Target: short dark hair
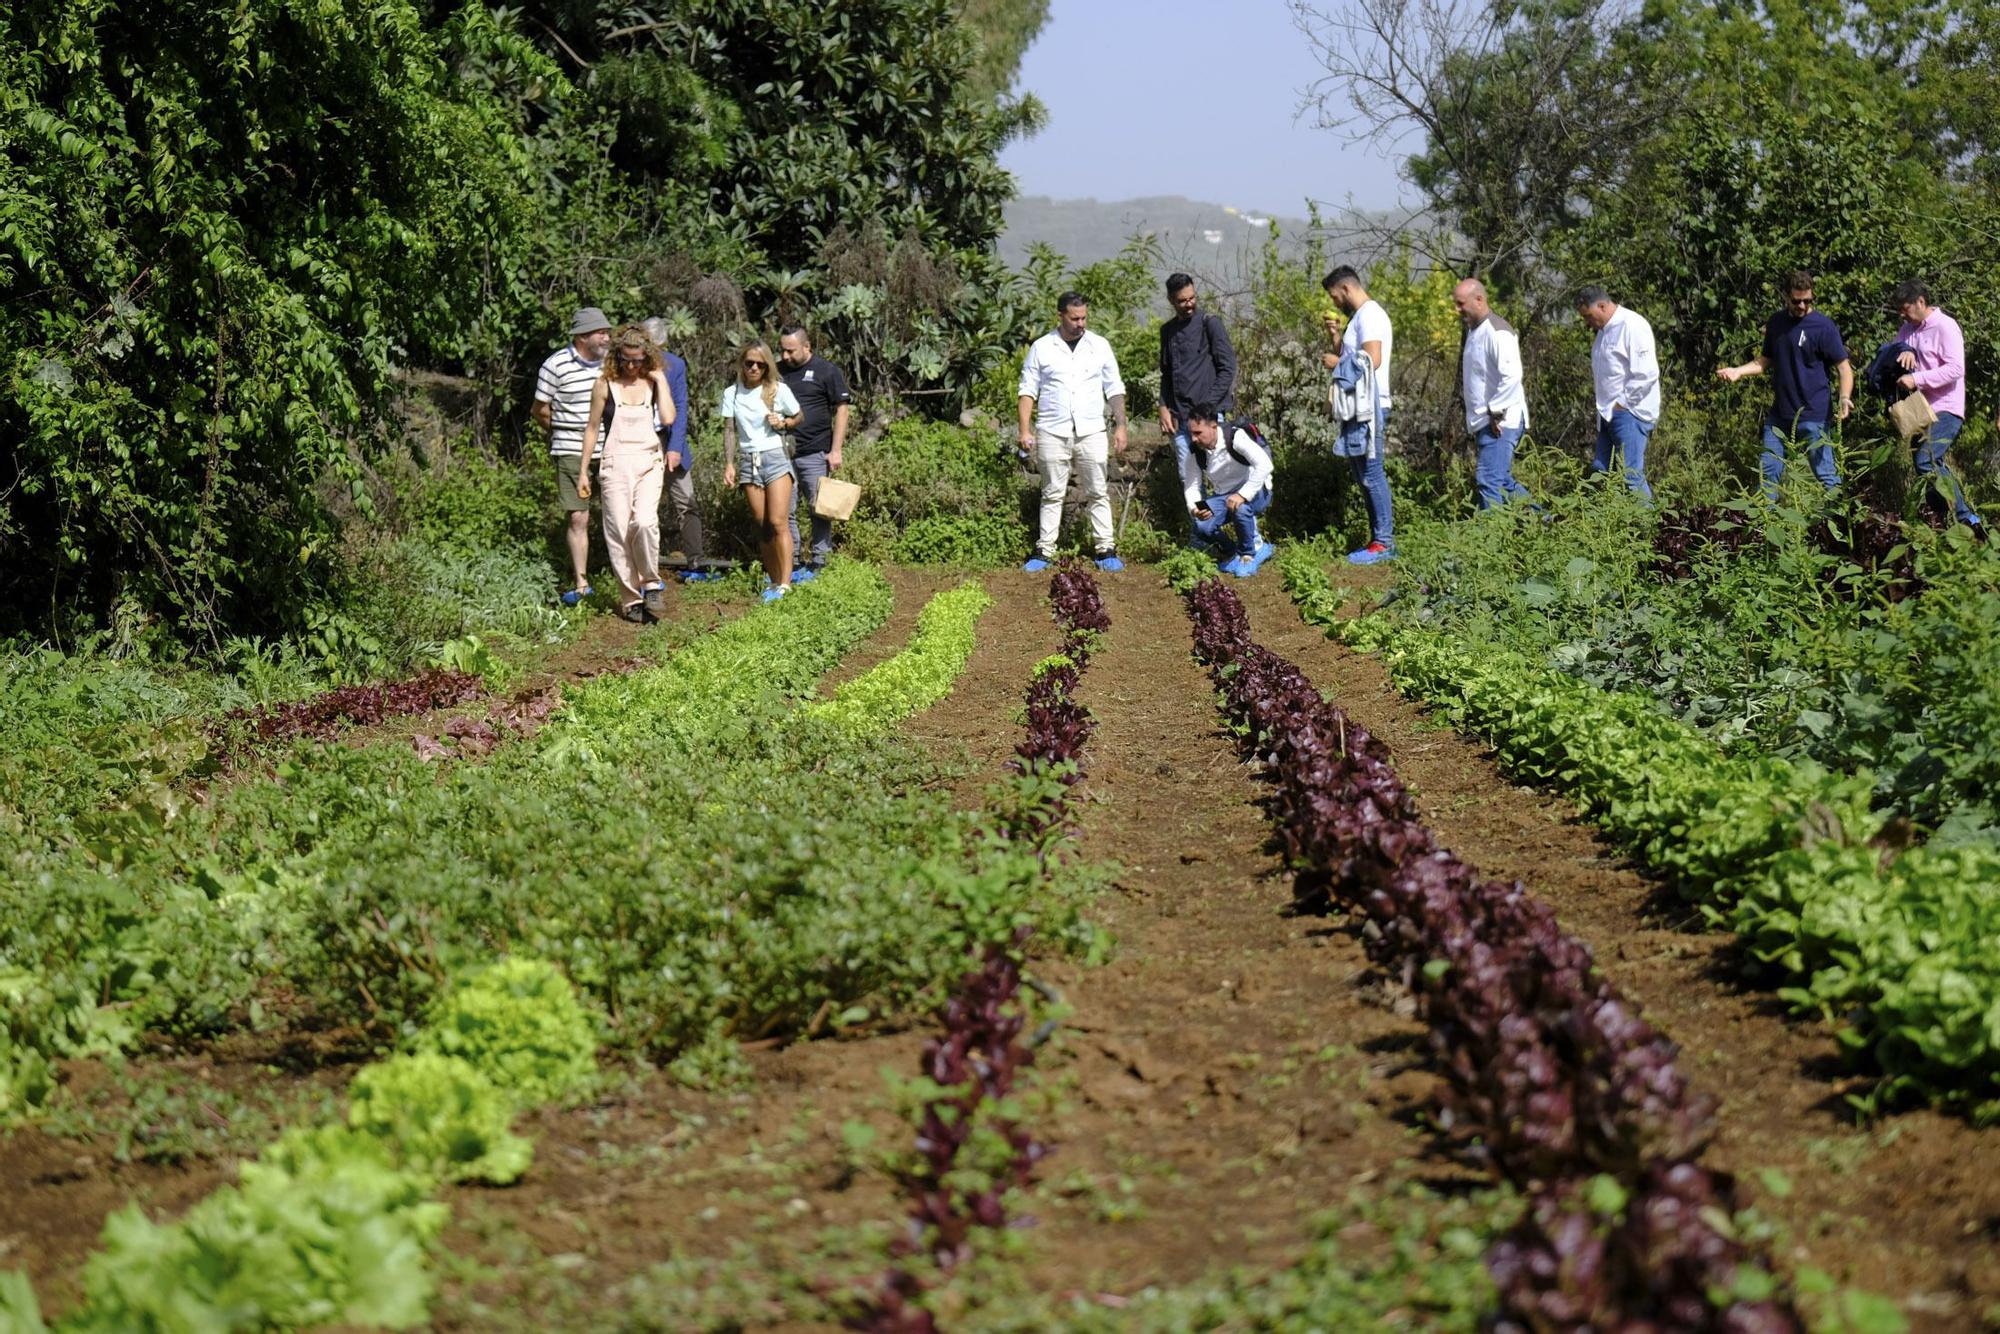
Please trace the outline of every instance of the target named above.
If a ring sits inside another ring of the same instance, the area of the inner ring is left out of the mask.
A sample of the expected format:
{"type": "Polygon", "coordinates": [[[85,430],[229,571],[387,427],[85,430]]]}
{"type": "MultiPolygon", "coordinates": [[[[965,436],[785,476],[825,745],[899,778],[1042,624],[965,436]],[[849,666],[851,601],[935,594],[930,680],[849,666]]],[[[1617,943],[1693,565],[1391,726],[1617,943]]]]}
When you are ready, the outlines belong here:
{"type": "Polygon", "coordinates": [[[1192,276],[1184,272],[1176,272],[1169,275],[1165,281],[1165,293],[1170,297],[1181,290],[1194,286],[1195,281],[1192,276]]]}
{"type": "Polygon", "coordinates": [[[1324,290],[1329,290],[1340,283],[1348,281],[1360,282],[1360,275],[1352,265],[1339,265],[1330,270],[1323,279],[1321,285],[1324,290]]]}
{"type": "Polygon", "coordinates": [[[1077,306],[1087,306],[1088,301],[1081,293],[1069,289],[1058,296],[1056,302],[1056,309],[1060,315],[1077,306]]]}
{"type": "Polygon", "coordinates": [[[1893,290],[1891,296],[1891,304],[1896,307],[1920,300],[1927,304],[1931,304],[1931,291],[1925,282],[1915,279],[1901,281],[1893,290]]]}
{"type": "Polygon", "coordinates": [[[1593,306],[1602,302],[1607,302],[1612,299],[1605,287],[1594,285],[1586,285],[1576,290],[1573,304],[1579,309],[1593,306]]]}
{"type": "Polygon", "coordinates": [[[1220,420],[1218,410],[1213,404],[1203,403],[1194,405],[1188,409],[1186,416],[1187,422],[1216,422],[1220,420]]]}
{"type": "Polygon", "coordinates": [[[782,327],[780,331],[780,338],[790,336],[799,338],[810,346],[813,340],[808,330],[801,324],[794,323],[782,327]]]}
{"type": "Polygon", "coordinates": [[[1802,291],[1812,291],[1815,286],[1813,275],[1802,269],[1793,269],[1786,274],[1783,281],[1783,291],[1787,293],[1802,291]]]}

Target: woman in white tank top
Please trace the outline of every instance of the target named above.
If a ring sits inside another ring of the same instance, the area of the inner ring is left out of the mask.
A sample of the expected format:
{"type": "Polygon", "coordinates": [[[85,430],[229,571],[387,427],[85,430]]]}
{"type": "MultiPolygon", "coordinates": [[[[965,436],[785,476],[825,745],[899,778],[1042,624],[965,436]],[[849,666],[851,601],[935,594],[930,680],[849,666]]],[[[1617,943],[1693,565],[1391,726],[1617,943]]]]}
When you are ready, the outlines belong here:
{"type": "Polygon", "coordinates": [[[603,445],[600,473],[602,520],[607,551],[620,586],[620,615],[636,623],[654,620],[665,614],[664,590],[659,571],[659,510],[666,473],[661,436],[675,421],[675,411],[658,352],[637,326],[626,326],[614,336],[612,349],[592,393],[583,446],[579,494],[587,499],[591,493],[590,464],[602,433],[603,445]]]}

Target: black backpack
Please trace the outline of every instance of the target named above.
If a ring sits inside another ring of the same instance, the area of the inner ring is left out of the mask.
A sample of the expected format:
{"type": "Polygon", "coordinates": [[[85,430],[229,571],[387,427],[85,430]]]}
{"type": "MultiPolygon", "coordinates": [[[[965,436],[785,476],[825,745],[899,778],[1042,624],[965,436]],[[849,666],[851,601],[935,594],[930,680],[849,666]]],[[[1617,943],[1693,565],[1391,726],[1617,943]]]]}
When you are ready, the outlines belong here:
{"type": "MultiPolygon", "coordinates": [[[[1225,420],[1218,423],[1218,437],[1231,456],[1241,465],[1247,468],[1252,467],[1252,462],[1234,445],[1234,434],[1239,429],[1248,434],[1255,443],[1269,452],[1269,446],[1256,423],[1246,420],[1239,421],[1225,420]]],[[[1209,452],[1189,440],[1190,451],[1199,458],[1202,471],[1206,472],[1209,452]]]]}

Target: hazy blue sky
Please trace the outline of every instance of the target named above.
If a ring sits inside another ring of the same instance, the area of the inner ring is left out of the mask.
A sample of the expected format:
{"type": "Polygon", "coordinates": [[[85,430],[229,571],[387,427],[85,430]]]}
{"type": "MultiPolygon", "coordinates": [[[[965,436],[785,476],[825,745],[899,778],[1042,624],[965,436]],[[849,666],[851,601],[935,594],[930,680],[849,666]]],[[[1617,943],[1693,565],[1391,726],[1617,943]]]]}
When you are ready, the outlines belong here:
{"type": "Polygon", "coordinates": [[[1295,29],[1285,0],[1053,0],[1049,21],[1023,60],[1018,87],[1035,93],[1049,107],[1049,123],[1040,134],[1009,147],[1000,158],[1027,194],[1115,199],[1164,193],[1295,216],[1302,214],[1305,197],[1378,209],[1395,205],[1403,192],[1393,163],[1368,146],[1348,146],[1340,135],[1295,118],[1301,92],[1320,72],[1308,45],[1295,29]]]}

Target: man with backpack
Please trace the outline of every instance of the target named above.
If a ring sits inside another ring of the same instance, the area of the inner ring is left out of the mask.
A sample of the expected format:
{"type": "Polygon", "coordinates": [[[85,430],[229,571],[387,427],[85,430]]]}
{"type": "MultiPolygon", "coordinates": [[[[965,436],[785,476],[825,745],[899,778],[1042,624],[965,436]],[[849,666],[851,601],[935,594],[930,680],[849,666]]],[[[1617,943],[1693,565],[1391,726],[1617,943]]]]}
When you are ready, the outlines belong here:
{"type": "Polygon", "coordinates": [[[1180,474],[1191,520],[1193,546],[1216,541],[1228,549],[1231,540],[1221,537],[1225,526],[1233,528],[1233,554],[1221,564],[1223,571],[1242,578],[1254,574],[1275,551],[1259,534],[1257,518],[1268,510],[1272,497],[1273,462],[1258,430],[1250,423],[1225,423],[1214,404],[1202,403],[1191,406],[1184,417],[1190,448],[1181,461],[1180,474]]]}
{"type": "Polygon", "coordinates": [[[1173,441],[1177,471],[1184,470],[1189,450],[1188,413],[1195,404],[1208,404],[1225,417],[1233,411],[1237,363],[1224,323],[1218,315],[1200,310],[1194,279],[1182,271],[1168,276],[1164,287],[1176,314],[1161,325],[1159,362],[1161,378],[1159,417],[1162,433],[1173,441]]]}

